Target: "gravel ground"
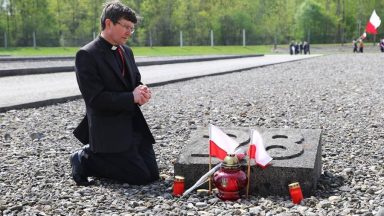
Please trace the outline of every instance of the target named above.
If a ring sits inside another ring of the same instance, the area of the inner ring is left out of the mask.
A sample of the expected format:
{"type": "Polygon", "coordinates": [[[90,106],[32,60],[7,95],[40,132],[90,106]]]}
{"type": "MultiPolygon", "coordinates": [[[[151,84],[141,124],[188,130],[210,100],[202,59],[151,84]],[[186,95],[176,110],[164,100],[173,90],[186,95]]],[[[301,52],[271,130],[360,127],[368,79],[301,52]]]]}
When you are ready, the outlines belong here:
{"type": "Polygon", "coordinates": [[[225,75],[202,78],[153,88],[153,100],[142,108],[157,142],[155,149],[163,179],[148,186],[133,186],[103,179],[96,179],[96,185],[89,187],[77,187],[70,176],[69,154],[80,147],[79,142],[72,137],[72,132],[84,113],[84,106],[81,100],[41,108],[9,111],[0,115],[0,215],[281,215],[384,215],[384,134],[383,130],[384,120],[384,75],[382,71],[382,54],[369,53],[360,55],[346,54],[331,55],[295,62],[276,65],[225,75]],[[224,202],[213,196],[194,194],[184,199],[172,198],[173,164],[188,141],[190,133],[198,127],[207,127],[210,122],[220,127],[244,126],[273,128],[280,127],[311,129],[323,129],[322,148],[323,173],[319,181],[318,188],[313,196],[305,198],[301,205],[293,205],[288,197],[265,197],[253,196],[233,202],[224,202]]]}

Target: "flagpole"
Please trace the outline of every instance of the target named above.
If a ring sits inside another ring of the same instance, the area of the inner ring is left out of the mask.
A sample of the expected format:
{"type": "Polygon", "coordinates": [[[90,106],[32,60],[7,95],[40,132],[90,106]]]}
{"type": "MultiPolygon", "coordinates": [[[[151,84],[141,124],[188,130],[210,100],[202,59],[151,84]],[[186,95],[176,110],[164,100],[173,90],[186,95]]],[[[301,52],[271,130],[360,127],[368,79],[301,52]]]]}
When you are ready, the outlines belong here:
{"type": "Polygon", "coordinates": [[[250,197],[249,196],[249,192],[250,178],[250,161],[251,161],[250,157],[248,157],[248,161],[247,174],[247,179],[248,177],[247,183],[246,194],[246,198],[250,197]]]}
{"type": "MultiPolygon", "coordinates": [[[[208,143],[209,141],[208,145],[209,149],[209,170],[207,171],[211,170],[212,166],[211,159],[211,142],[210,144],[211,136],[211,125],[209,125],[209,138],[208,143]]],[[[207,177],[209,178],[209,194],[211,194],[212,190],[212,182],[211,178],[212,180],[211,176],[207,177]]]]}
{"type": "Polygon", "coordinates": [[[246,198],[250,197],[249,196],[249,192],[250,180],[250,163],[251,159],[250,154],[250,148],[253,141],[252,138],[253,140],[253,132],[251,129],[251,136],[249,145],[248,150],[248,158],[247,173],[247,181],[246,194],[246,198]]]}
{"type": "MultiPolygon", "coordinates": [[[[212,190],[212,178],[213,177],[209,176],[209,194],[211,194],[212,190]]],[[[211,162],[211,156],[209,156],[209,169],[210,171],[212,167],[211,162]]]]}

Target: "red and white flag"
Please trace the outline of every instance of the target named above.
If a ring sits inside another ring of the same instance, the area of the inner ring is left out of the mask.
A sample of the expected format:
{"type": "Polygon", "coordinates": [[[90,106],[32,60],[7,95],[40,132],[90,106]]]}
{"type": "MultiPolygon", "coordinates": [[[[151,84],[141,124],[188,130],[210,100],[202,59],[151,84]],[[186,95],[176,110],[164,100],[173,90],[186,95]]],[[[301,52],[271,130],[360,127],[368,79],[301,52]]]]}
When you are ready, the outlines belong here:
{"type": "Polygon", "coordinates": [[[377,32],[377,28],[380,26],[381,22],[381,21],[380,17],[376,14],[375,10],[374,10],[371,16],[369,21],[366,26],[366,32],[371,34],[375,34],[379,33],[377,32]]]}
{"type": "Polygon", "coordinates": [[[226,154],[234,154],[236,149],[239,145],[240,144],[230,137],[217,127],[211,124],[209,126],[209,139],[210,137],[209,144],[210,156],[218,158],[222,160],[228,155],[226,154]]]}
{"type": "Polygon", "coordinates": [[[265,167],[273,160],[273,158],[269,156],[265,149],[261,135],[257,130],[252,130],[251,134],[251,138],[249,148],[249,158],[251,159],[255,159],[256,164],[264,168],[265,167]]]}

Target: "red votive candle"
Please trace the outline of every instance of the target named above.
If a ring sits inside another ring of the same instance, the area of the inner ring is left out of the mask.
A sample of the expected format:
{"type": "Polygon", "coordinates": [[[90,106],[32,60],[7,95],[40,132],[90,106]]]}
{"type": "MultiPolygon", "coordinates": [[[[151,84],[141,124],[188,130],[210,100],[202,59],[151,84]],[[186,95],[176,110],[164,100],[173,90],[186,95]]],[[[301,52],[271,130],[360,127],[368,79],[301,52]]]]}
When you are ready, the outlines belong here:
{"type": "Polygon", "coordinates": [[[173,186],[173,196],[178,196],[176,197],[182,196],[182,195],[184,192],[184,177],[180,176],[175,176],[173,186]]]}
{"type": "Polygon", "coordinates": [[[295,183],[292,183],[288,185],[290,194],[292,201],[294,204],[298,204],[303,200],[303,196],[301,188],[298,182],[293,182],[295,183]]]}

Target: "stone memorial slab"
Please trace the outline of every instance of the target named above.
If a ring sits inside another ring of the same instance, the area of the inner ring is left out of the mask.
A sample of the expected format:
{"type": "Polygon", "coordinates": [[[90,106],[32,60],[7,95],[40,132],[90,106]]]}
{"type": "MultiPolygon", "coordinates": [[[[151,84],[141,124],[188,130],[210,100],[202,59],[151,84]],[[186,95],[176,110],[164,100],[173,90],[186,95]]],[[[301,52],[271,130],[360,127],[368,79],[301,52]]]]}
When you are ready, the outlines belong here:
{"type": "MultiPolygon", "coordinates": [[[[253,160],[251,164],[250,185],[250,194],[257,195],[289,195],[288,186],[290,183],[299,182],[304,196],[310,196],[315,191],[318,179],[321,174],[322,165],[321,160],[321,130],[311,129],[290,129],[286,128],[282,129],[274,128],[220,128],[227,134],[239,142],[241,147],[246,151],[250,141],[250,129],[255,129],[259,131],[263,138],[265,147],[268,153],[274,159],[267,168],[263,169],[255,165],[253,160]]],[[[184,148],[174,167],[174,173],[185,177],[185,185],[187,189],[194,184],[201,176],[208,172],[209,162],[208,147],[209,137],[207,128],[199,128],[191,134],[190,142],[184,148]]],[[[212,158],[212,167],[221,162],[217,158],[212,158]]],[[[246,173],[247,162],[245,162],[241,165],[246,173]]],[[[206,189],[207,184],[203,185],[206,189]]]]}

